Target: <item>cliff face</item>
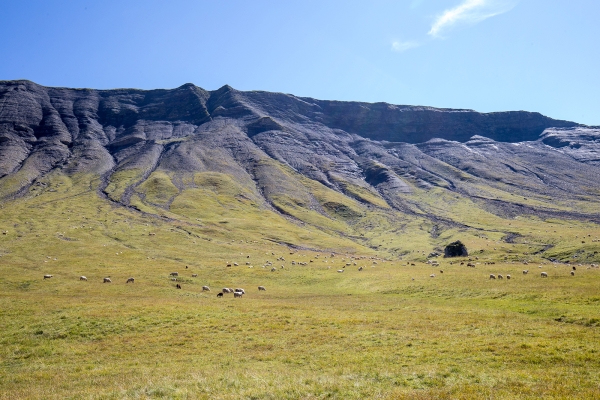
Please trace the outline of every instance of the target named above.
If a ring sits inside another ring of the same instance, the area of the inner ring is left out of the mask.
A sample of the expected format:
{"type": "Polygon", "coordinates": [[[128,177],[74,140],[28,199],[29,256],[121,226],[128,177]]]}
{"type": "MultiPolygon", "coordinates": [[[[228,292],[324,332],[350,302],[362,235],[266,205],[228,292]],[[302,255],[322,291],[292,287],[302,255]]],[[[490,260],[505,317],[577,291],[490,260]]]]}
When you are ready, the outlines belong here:
{"type": "Polygon", "coordinates": [[[173,90],[104,90],[49,88],[27,81],[1,81],[0,86],[0,194],[4,199],[26,194],[35,182],[52,173],[89,174],[99,177],[98,193],[127,206],[132,200],[168,209],[180,193],[199,185],[192,177],[198,173],[217,173],[232,179],[254,203],[283,212],[282,198],[293,199],[293,204],[327,215],[327,211],[307,182],[316,182],[353,200],[406,213],[420,213],[424,208],[413,194],[437,188],[486,202],[485,206],[495,210],[505,206],[497,192],[558,199],[585,198],[596,195],[600,189],[600,130],[527,112],[478,113],[473,111],[351,102],[325,101],[267,92],[241,92],[227,86],[209,92],[189,83],[173,90]],[[162,200],[149,197],[147,186],[158,179],[173,193],[162,200]]]}

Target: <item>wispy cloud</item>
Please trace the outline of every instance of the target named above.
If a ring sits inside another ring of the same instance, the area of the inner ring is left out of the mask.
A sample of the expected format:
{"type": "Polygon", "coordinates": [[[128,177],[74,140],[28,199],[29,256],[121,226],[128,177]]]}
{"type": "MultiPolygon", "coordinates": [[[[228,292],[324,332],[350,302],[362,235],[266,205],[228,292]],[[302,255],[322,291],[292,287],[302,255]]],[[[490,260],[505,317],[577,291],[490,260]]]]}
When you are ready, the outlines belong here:
{"type": "Polygon", "coordinates": [[[433,37],[441,37],[443,33],[460,24],[471,24],[479,22],[489,18],[506,12],[512,9],[516,4],[516,0],[465,0],[460,4],[453,8],[446,10],[436,18],[428,34],[433,37]]]}
{"type": "Polygon", "coordinates": [[[413,41],[395,41],[393,42],[392,43],[392,50],[398,52],[403,52],[410,49],[420,46],[420,43],[413,41]]]}

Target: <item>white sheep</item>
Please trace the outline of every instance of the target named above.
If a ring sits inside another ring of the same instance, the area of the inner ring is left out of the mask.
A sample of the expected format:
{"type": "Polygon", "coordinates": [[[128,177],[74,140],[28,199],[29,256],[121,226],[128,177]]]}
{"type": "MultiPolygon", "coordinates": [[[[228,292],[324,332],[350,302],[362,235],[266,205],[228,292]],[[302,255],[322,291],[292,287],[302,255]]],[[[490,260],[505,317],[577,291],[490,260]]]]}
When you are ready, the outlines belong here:
{"type": "Polygon", "coordinates": [[[44,281],[45,279],[49,279],[53,277],[53,275],[46,274],[48,275],[44,275],[43,277],[44,281]]]}
{"type": "Polygon", "coordinates": [[[198,277],[198,274],[192,274],[192,276],[193,278],[198,277]]]}
{"type": "Polygon", "coordinates": [[[81,281],[86,281],[88,280],[87,277],[83,276],[80,276],[79,279],[81,281]]]}
{"type": "Polygon", "coordinates": [[[431,274],[430,277],[433,278],[435,277],[435,274],[431,274]]]}
{"type": "Polygon", "coordinates": [[[128,278],[126,282],[127,284],[130,283],[134,283],[135,279],[133,277],[129,277],[131,278],[128,278]]]}
{"type": "Polygon", "coordinates": [[[503,279],[503,275],[499,274],[497,276],[498,279],[503,279]]]}
{"type": "Polygon", "coordinates": [[[232,293],[233,291],[229,288],[223,288],[222,291],[224,293],[232,293]]]}
{"type": "Polygon", "coordinates": [[[237,297],[241,298],[242,297],[244,293],[240,292],[234,292],[234,298],[239,298],[237,297]]]}
{"type": "Polygon", "coordinates": [[[363,270],[363,266],[362,266],[358,268],[358,271],[362,271],[363,270]]]}
{"type": "Polygon", "coordinates": [[[245,290],[241,288],[235,288],[234,291],[234,293],[238,292],[244,294],[245,294],[245,290]]]}
{"type": "Polygon", "coordinates": [[[278,270],[274,267],[272,267],[271,270],[271,272],[274,272],[278,270]]]}
{"type": "Polygon", "coordinates": [[[521,272],[525,275],[528,274],[528,270],[524,270],[521,272]]]}
{"type": "Polygon", "coordinates": [[[496,279],[496,276],[494,274],[490,274],[490,277],[488,278],[492,279],[496,279]]]}
{"type": "Polygon", "coordinates": [[[204,291],[210,291],[210,288],[207,286],[203,286],[202,289],[204,291]]]}
{"type": "Polygon", "coordinates": [[[106,277],[103,279],[103,283],[112,283],[111,279],[108,277],[106,277]]]}
{"type": "Polygon", "coordinates": [[[178,277],[178,272],[172,272],[171,271],[170,276],[174,277],[178,277]]]}
{"type": "Polygon", "coordinates": [[[540,274],[542,278],[547,278],[548,276],[547,272],[541,272],[541,274],[540,274]]]}
{"type": "Polygon", "coordinates": [[[337,270],[338,273],[342,273],[346,270],[342,269],[341,270],[337,270]]]}
{"type": "Polygon", "coordinates": [[[263,286],[258,286],[258,290],[261,291],[266,291],[266,288],[263,286]]]}

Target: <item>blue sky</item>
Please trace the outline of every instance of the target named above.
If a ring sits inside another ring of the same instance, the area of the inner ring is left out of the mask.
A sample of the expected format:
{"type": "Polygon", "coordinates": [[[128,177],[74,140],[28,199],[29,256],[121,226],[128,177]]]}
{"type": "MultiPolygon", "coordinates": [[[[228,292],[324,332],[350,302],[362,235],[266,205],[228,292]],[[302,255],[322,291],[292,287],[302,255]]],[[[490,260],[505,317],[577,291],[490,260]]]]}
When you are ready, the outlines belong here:
{"type": "Polygon", "coordinates": [[[151,88],[172,88],[190,82],[211,91],[227,84],[241,90],[266,90],[324,99],[351,100],[473,109],[484,112],[514,110],[537,111],[554,118],[600,126],[600,0],[315,0],[126,1],[54,1],[0,0],[0,79],[28,79],[47,86],[87,87],[104,89],[122,87],[151,88]]]}

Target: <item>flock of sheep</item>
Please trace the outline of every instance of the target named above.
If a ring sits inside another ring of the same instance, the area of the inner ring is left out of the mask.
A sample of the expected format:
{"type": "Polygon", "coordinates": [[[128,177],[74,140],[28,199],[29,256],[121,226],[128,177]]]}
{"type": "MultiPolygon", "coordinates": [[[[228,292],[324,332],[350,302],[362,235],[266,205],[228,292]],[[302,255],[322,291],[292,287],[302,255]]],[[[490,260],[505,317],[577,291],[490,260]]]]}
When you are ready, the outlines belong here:
{"type": "MultiPolygon", "coordinates": [[[[224,293],[233,293],[235,298],[240,298],[246,293],[244,289],[240,288],[231,289],[229,288],[223,288],[221,292],[217,294],[217,297],[223,297],[224,293]]],[[[174,280],[179,276],[179,272],[172,272],[168,275],[174,280]]],[[[110,277],[103,277],[103,283],[113,283],[110,277]]],[[[136,278],[130,277],[126,280],[126,284],[134,283],[136,278]]],[[[43,276],[44,280],[53,278],[55,275],[47,274],[43,276]]],[[[202,291],[211,291],[210,287],[205,285],[206,286],[202,286],[202,291]]],[[[79,279],[81,281],[88,281],[87,276],[80,276],[79,279]]],[[[258,291],[266,291],[266,288],[263,286],[258,286],[258,291]]],[[[176,287],[178,289],[182,289],[181,285],[177,282],[176,287]]],[[[197,277],[197,274],[192,274],[192,277],[197,277]]]]}

